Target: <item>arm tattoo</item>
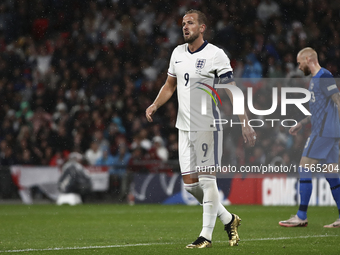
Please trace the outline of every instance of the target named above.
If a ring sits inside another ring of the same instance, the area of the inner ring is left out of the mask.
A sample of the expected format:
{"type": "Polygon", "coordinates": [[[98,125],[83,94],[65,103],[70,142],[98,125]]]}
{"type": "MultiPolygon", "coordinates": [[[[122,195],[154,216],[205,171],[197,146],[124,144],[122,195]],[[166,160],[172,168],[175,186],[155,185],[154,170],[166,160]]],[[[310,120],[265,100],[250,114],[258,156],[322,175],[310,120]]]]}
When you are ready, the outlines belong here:
{"type": "Polygon", "coordinates": [[[335,103],[336,103],[339,108],[340,106],[340,92],[338,93],[336,93],[331,96],[331,97],[334,102],[335,103]]]}
{"type": "Polygon", "coordinates": [[[337,104],[339,118],[340,120],[340,92],[338,93],[333,94],[331,98],[332,98],[333,102],[335,102],[336,106],[337,104]]]}

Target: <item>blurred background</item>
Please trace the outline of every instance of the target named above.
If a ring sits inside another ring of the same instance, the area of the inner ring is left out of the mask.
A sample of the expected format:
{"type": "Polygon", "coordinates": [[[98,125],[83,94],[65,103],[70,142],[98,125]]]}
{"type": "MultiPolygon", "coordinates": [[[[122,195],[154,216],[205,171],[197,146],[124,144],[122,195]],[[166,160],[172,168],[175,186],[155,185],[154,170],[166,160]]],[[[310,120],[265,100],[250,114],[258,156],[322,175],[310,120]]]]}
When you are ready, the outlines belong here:
{"type": "MultiPolygon", "coordinates": [[[[183,43],[181,25],[183,14],[190,9],[199,9],[205,13],[209,21],[205,39],[224,49],[230,59],[236,78],[251,79],[247,84],[238,84],[243,90],[252,85],[254,93],[254,105],[256,109],[269,109],[272,103],[270,79],[282,80],[279,86],[293,86],[287,80],[304,76],[297,68],[296,55],[300,49],[309,46],[318,51],[320,64],[332,72],[335,77],[340,76],[340,1],[288,0],[201,1],[129,0],[2,0],[0,4],[0,200],[19,199],[18,191],[29,188],[33,198],[45,198],[46,194],[34,185],[24,186],[22,178],[25,166],[42,169],[61,168],[67,160],[70,152],[78,152],[83,155],[90,173],[107,172],[108,183],[91,197],[97,201],[126,202],[134,181],[130,173],[179,173],[177,131],[175,124],[177,112],[177,100],[176,95],[157,112],[152,123],[148,123],[145,117],[145,110],[153,102],[166,78],[171,51],[179,44],[183,43]]],[[[305,141],[309,134],[308,126],[295,137],[289,136],[287,128],[276,125],[257,128],[258,139],[255,147],[251,148],[244,145],[240,127],[225,126],[223,163],[236,165],[275,164],[298,164],[305,141]]],[[[224,116],[233,118],[231,106],[227,104],[221,109],[224,116]]],[[[287,117],[299,120],[304,116],[290,108],[287,117]]],[[[279,107],[269,118],[282,119],[279,107]]],[[[259,118],[250,113],[249,118],[259,118]]]]}

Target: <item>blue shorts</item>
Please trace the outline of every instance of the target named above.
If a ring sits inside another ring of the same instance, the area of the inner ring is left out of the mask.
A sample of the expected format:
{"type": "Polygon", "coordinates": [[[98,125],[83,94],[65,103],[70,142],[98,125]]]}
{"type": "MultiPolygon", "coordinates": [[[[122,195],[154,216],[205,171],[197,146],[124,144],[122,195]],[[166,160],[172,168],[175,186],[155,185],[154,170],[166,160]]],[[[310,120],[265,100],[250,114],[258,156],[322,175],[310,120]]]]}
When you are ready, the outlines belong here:
{"type": "Polygon", "coordinates": [[[319,164],[323,164],[338,163],[339,153],[339,138],[334,138],[315,136],[317,135],[312,135],[307,139],[302,156],[319,160],[319,164]]]}

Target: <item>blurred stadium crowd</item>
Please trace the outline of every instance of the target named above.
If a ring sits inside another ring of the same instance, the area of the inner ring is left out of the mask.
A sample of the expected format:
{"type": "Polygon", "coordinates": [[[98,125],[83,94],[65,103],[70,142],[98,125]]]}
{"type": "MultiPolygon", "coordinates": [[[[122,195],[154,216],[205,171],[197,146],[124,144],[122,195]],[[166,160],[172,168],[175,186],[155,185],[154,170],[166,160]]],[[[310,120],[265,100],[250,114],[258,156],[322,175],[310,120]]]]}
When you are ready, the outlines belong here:
{"type": "MultiPolygon", "coordinates": [[[[174,160],[178,158],[177,131],[174,127],[177,112],[176,96],[158,111],[152,124],[146,121],[145,110],[152,102],[166,79],[170,54],[175,46],[183,43],[181,25],[183,14],[190,9],[199,9],[207,15],[209,22],[205,38],[225,50],[231,60],[236,78],[278,78],[301,77],[303,73],[297,70],[296,54],[302,47],[311,46],[318,52],[321,65],[331,71],[336,78],[340,72],[340,21],[340,1],[288,0],[200,1],[182,0],[175,1],[157,0],[144,1],[140,0],[2,0],[0,7],[0,165],[7,166],[16,164],[29,165],[62,165],[69,152],[76,151],[84,154],[91,165],[121,165],[121,171],[128,162],[137,170],[142,170],[133,163],[140,160],[174,160]]],[[[258,142],[254,148],[245,148],[239,127],[225,127],[224,163],[238,165],[277,162],[285,164],[298,163],[308,130],[295,137],[289,136],[287,128],[277,125],[273,128],[257,128],[258,142]]],[[[255,89],[254,104],[257,109],[269,109],[271,105],[271,90],[256,83],[251,84],[255,89]]],[[[231,115],[231,108],[227,106],[222,109],[224,116],[231,115]]],[[[154,165],[149,165],[146,170],[155,170],[154,165]]],[[[118,167],[111,169],[112,173],[119,171],[118,167]]],[[[282,118],[276,112],[272,117],[282,118]]],[[[302,116],[295,116],[299,121],[302,116]]]]}

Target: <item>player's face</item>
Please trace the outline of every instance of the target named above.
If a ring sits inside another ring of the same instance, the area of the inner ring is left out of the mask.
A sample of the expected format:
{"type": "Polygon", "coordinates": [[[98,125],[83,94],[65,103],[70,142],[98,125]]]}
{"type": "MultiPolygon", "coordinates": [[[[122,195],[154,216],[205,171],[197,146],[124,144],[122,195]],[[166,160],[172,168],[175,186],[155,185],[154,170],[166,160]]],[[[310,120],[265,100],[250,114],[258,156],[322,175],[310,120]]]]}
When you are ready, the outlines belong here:
{"type": "Polygon", "coordinates": [[[183,17],[182,27],[184,40],[187,43],[192,43],[199,37],[201,33],[202,25],[199,25],[198,18],[198,14],[194,13],[190,13],[192,14],[188,14],[183,17]]]}
{"type": "Polygon", "coordinates": [[[311,74],[311,71],[307,64],[307,60],[301,56],[299,55],[297,58],[298,67],[302,72],[303,70],[304,75],[307,76],[311,74]]]}

